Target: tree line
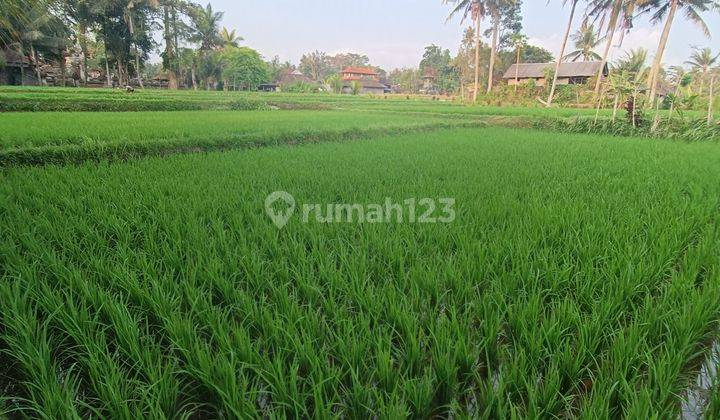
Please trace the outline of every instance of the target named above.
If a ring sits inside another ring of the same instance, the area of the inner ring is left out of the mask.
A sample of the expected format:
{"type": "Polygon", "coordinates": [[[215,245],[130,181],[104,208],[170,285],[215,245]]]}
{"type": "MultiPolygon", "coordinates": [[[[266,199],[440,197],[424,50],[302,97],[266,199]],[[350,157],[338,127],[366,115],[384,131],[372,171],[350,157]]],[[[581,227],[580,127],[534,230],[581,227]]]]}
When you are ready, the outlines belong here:
{"type": "MultiPolygon", "coordinates": [[[[564,61],[577,59],[600,61],[602,65],[595,78],[594,92],[597,97],[602,93],[603,85],[602,69],[608,63],[613,44],[621,45],[623,39],[633,28],[638,17],[647,16],[653,25],[662,25],[663,30],[651,64],[646,70],[632,75],[625,74],[626,83],[633,77],[637,91],[642,91],[646,99],[646,106],[652,106],[659,95],[658,89],[669,82],[665,76],[671,74],[661,66],[674,22],[683,17],[698,26],[709,39],[711,33],[703,17],[709,13],[720,11],[720,2],[716,0],[563,0],[562,5],[570,7],[570,16],[564,32],[560,53],[556,60],[549,92],[545,104],[551,106],[556,94],[560,66],[564,61]],[[579,27],[573,34],[573,28],[584,5],[585,11],[579,27]],[[576,50],[567,53],[568,40],[574,40],[576,50]],[[600,54],[594,50],[598,47],[602,48],[600,54]]],[[[452,19],[456,15],[462,16],[462,20],[471,19],[475,29],[473,72],[474,71],[473,101],[477,101],[480,84],[482,42],[481,37],[481,26],[487,24],[491,33],[490,50],[486,87],[489,94],[493,88],[493,70],[498,48],[502,48],[502,36],[506,36],[513,41],[518,52],[524,47],[526,38],[519,32],[521,26],[513,25],[523,0],[442,0],[452,6],[448,19],[452,19]]],[[[713,85],[716,77],[717,69],[712,68],[718,58],[708,49],[696,50],[688,62],[701,85],[706,83],[713,85]]],[[[607,82],[605,88],[612,84],[607,82]]]]}
{"type": "Polygon", "coordinates": [[[37,81],[43,80],[42,62],[59,67],[60,85],[66,85],[66,62],[68,58],[79,58],[77,69],[71,76],[75,84],[88,84],[92,70],[101,70],[108,85],[137,83],[141,86],[148,77],[160,75],[172,90],[182,85],[210,89],[220,86],[235,88],[255,86],[267,79],[270,68],[256,51],[238,44],[242,39],[235,30],[219,27],[224,13],[214,10],[210,4],[204,6],[185,0],[2,0],[0,11],[0,45],[34,62],[37,81]],[[149,61],[150,53],[157,48],[161,49],[161,71],[149,61]],[[154,40],[156,34],[163,40],[159,43],[154,40]]]}

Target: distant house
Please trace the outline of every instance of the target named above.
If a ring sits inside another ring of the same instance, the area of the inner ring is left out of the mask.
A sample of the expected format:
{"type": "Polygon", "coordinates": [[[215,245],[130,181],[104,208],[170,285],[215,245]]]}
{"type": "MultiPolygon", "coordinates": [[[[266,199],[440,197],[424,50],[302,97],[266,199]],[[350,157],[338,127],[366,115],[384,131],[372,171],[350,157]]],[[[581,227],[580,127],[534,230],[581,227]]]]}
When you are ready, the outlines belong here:
{"type": "Polygon", "coordinates": [[[267,92],[280,91],[285,87],[286,87],[301,83],[306,84],[316,84],[316,82],[298,70],[288,70],[279,76],[274,81],[258,85],[258,90],[267,92]]]}
{"type": "Polygon", "coordinates": [[[35,63],[26,55],[22,55],[10,48],[0,49],[0,53],[4,58],[5,66],[0,68],[0,85],[19,85],[23,84],[28,85],[37,85],[41,83],[36,76],[36,70],[35,63]],[[21,82],[21,75],[24,75],[24,77],[21,82]]]}
{"type": "Polygon", "coordinates": [[[304,83],[311,84],[315,83],[312,79],[304,74],[298,70],[294,70],[282,74],[276,82],[277,85],[283,86],[292,85],[298,83],[304,83]]]}
{"type": "Polygon", "coordinates": [[[375,94],[382,94],[390,91],[390,88],[386,85],[380,82],[379,74],[372,68],[368,67],[346,67],[341,72],[341,78],[343,82],[343,93],[352,93],[354,81],[360,84],[360,93],[366,94],[370,93],[375,94]]]}
{"type": "MultiPolygon", "coordinates": [[[[516,64],[511,65],[502,78],[507,81],[509,85],[516,85],[516,80],[520,84],[534,81],[537,86],[545,86],[546,82],[545,78],[548,73],[554,71],[556,63],[523,63],[518,65],[516,64]]],[[[558,84],[564,85],[571,84],[584,84],[591,78],[597,75],[602,65],[602,62],[595,61],[593,62],[573,62],[561,63],[558,75],[558,84]]],[[[603,77],[607,77],[609,72],[607,64],[603,69],[603,77]]]]}
{"type": "Polygon", "coordinates": [[[434,68],[430,67],[426,67],[424,71],[422,76],[423,84],[422,93],[433,94],[437,93],[436,85],[437,77],[437,72],[434,68]]]}

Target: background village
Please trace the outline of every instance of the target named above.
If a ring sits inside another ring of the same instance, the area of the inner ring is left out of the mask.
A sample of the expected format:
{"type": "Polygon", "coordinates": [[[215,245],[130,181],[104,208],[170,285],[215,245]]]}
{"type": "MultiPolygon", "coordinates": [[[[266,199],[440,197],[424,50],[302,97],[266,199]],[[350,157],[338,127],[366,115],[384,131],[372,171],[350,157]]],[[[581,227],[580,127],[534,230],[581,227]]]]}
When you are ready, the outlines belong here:
{"type": "Polygon", "coordinates": [[[182,0],[129,0],[95,3],[78,0],[63,0],[49,8],[41,7],[5,11],[0,27],[3,52],[0,56],[0,84],[22,85],[155,88],[221,90],[252,90],[313,93],[432,95],[496,105],[511,104],[558,104],[579,107],[597,106],[598,95],[603,106],[625,107],[626,98],[619,104],[620,92],[633,91],[634,102],[642,95],[660,99],[663,107],[705,109],[712,104],[711,93],[718,57],[712,49],[689,48],[685,66],[662,67],[662,57],[670,30],[677,10],[668,16],[668,7],[680,8],[710,36],[702,16],[714,7],[713,1],[663,2],[643,0],[600,0],[567,2],[572,9],[560,58],[543,48],[529,43],[522,26],[521,4],[519,0],[485,1],[474,0],[448,1],[448,23],[468,25],[455,56],[447,49],[433,44],[426,47],[417,68],[381,69],[362,53],[329,54],[318,50],[305,53],[298,63],[282,62],[277,56],[270,59],[246,45],[237,31],[220,26],[224,12],[182,0]],[[621,59],[609,61],[611,51],[623,51],[623,40],[638,16],[650,16],[650,22],[663,26],[663,38],[656,52],[641,48],[625,51],[621,59]]]}

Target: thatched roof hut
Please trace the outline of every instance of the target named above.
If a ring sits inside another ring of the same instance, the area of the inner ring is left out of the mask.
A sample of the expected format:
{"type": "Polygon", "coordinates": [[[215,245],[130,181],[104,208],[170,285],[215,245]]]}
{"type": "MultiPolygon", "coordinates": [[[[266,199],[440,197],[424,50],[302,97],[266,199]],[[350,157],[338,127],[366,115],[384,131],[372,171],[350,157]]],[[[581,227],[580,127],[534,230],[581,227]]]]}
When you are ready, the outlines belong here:
{"type": "MultiPolygon", "coordinates": [[[[518,65],[514,64],[507,70],[503,77],[509,84],[514,85],[517,78],[517,83],[528,82],[533,79],[537,85],[541,86],[545,85],[545,77],[548,72],[554,71],[556,63],[523,63],[518,65]]],[[[581,84],[586,83],[588,79],[597,75],[603,63],[598,61],[593,61],[589,62],[573,62],[561,63],[558,75],[558,84],[581,84]]],[[[605,77],[610,73],[606,63],[603,68],[603,76],[605,77]]]]}

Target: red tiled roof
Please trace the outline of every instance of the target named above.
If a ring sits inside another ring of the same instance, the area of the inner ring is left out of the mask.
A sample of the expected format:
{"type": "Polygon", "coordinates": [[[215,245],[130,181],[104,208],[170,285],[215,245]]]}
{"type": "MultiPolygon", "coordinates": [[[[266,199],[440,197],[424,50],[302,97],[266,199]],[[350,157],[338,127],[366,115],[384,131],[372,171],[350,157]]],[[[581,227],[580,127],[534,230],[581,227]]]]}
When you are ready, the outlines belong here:
{"type": "Polygon", "coordinates": [[[345,67],[342,71],[342,73],[362,74],[365,75],[372,75],[374,76],[379,74],[374,70],[374,69],[366,67],[345,67]]]}

